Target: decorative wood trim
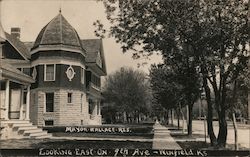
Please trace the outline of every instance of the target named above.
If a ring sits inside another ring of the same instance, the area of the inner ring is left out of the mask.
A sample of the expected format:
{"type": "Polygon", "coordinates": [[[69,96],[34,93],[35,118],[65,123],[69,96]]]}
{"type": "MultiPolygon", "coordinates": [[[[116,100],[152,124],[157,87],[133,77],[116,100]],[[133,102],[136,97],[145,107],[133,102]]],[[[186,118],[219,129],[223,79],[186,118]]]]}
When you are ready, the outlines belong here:
{"type": "Polygon", "coordinates": [[[54,46],[56,47],[38,47],[33,50],[31,50],[30,54],[32,55],[40,51],[47,51],[58,50],[72,52],[80,53],[81,54],[85,57],[86,57],[86,56],[83,51],[79,49],[79,50],[72,48],[58,47],[54,46]]]}
{"type": "Polygon", "coordinates": [[[73,78],[73,79],[75,74],[76,74],[71,64],[67,69],[65,73],[66,73],[68,79],[69,79],[69,81],[72,81],[73,78]],[[70,72],[70,71],[72,71],[70,72]],[[73,72],[71,73],[71,72],[73,72]]]}
{"type": "Polygon", "coordinates": [[[73,60],[61,59],[41,59],[34,61],[31,63],[31,67],[37,66],[37,65],[52,64],[61,64],[68,65],[79,66],[83,68],[84,69],[85,69],[85,65],[80,62],[72,61],[73,60]]]}

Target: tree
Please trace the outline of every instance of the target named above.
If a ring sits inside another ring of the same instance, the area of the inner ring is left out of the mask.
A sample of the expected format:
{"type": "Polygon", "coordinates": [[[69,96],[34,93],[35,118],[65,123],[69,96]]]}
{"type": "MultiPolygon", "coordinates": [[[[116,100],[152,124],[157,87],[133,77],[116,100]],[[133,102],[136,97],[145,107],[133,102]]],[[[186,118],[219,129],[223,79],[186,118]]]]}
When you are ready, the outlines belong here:
{"type": "Polygon", "coordinates": [[[199,74],[194,63],[193,59],[189,57],[188,53],[181,53],[181,51],[186,51],[186,48],[180,49],[175,49],[176,52],[164,57],[165,63],[157,66],[155,65],[151,66],[150,75],[151,79],[152,89],[154,92],[154,96],[158,101],[160,103],[165,107],[169,109],[174,108],[178,110],[181,106],[188,105],[188,111],[189,115],[188,124],[188,135],[192,134],[193,105],[198,98],[200,94],[200,83],[199,74]]]}
{"type": "Polygon", "coordinates": [[[140,113],[144,113],[148,111],[149,106],[148,101],[149,96],[150,98],[149,88],[148,84],[146,80],[146,74],[140,71],[134,70],[131,68],[121,68],[121,69],[108,76],[105,83],[103,95],[106,102],[115,104],[112,106],[118,111],[124,113],[124,122],[129,121],[128,116],[131,113],[139,120],[140,113]]]}
{"type": "MultiPolygon", "coordinates": [[[[208,131],[212,146],[225,147],[227,135],[226,111],[230,104],[226,104],[227,92],[227,84],[232,83],[247,66],[246,63],[249,57],[249,49],[246,48],[249,41],[248,10],[248,1],[244,0],[240,0],[236,1],[232,0],[225,1],[221,0],[185,0],[152,0],[148,1],[136,0],[105,0],[104,4],[106,8],[107,16],[112,25],[109,30],[110,35],[114,37],[122,46],[125,53],[129,49],[135,51],[135,56],[146,55],[150,56],[153,53],[157,51],[161,52],[163,56],[171,54],[173,50],[178,44],[187,45],[188,50],[192,52],[193,58],[199,68],[203,82],[203,86],[205,90],[208,107],[207,119],[208,125],[208,131]],[[217,111],[219,118],[219,133],[217,138],[215,135],[213,129],[212,117],[213,105],[217,111]],[[215,104],[212,103],[211,92],[214,93],[215,104]]],[[[99,36],[103,26],[98,20],[95,25],[100,26],[96,33],[99,36]]]]}

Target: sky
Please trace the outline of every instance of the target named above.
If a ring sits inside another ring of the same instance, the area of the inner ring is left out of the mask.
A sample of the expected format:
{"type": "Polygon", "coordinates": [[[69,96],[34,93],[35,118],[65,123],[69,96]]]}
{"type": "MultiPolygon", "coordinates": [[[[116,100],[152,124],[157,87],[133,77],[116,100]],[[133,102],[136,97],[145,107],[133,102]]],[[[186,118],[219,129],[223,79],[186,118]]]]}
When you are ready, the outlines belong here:
{"type": "MultiPolygon", "coordinates": [[[[34,41],[42,28],[52,19],[58,14],[61,7],[62,14],[67,20],[77,31],[81,39],[90,39],[97,38],[94,33],[95,28],[93,24],[96,20],[100,20],[104,24],[105,28],[109,28],[110,24],[106,18],[104,7],[102,2],[98,2],[94,0],[2,0],[1,13],[1,22],[5,31],[10,33],[11,27],[21,27],[21,41],[34,41]]],[[[115,42],[114,38],[104,38],[103,41],[104,50],[107,69],[108,74],[113,72],[124,66],[133,68],[145,71],[147,73],[151,63],[157,63],[161,62],[161,56],[157,55],[150,56],[150,60],[134,60],[131,58],[133,50],[124,54],[123,54],[119,44],[115,42]],[[137,67],[137,64],[145,62],[149,63],[143,66],[137,67]]]]}

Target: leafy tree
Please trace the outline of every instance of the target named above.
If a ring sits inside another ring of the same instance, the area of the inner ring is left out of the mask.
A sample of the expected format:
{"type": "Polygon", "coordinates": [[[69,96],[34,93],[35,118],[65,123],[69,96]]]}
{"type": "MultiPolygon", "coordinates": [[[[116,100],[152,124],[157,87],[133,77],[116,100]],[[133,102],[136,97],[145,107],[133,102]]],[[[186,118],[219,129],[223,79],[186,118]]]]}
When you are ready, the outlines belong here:
{"type": "MultiPolygon", "coordinates": [[[[176,52],[168,56],[164,56],[165,62],[164,64],[155,65],[151,66],[150,76],[151,78],[152,89],[154,92],[154,96],[158,101],[161,104],[166,108],[174,108],[178,110],[181,106],[188,105],[189,112],[188,130],[188,134],[191,135],[192,133],[193,105],[198,98],[200,91],[199,92],[200,84],[199,73],[197,72],[196,67],[192,58],[189,58],[188,53],[180,53],[176,52]]],[[[178,51],[185,51],[185,49],[175,50],[178,51]]]]}
{"type": "MultiPolygon", "coordinates": [[[[149,108],[148,99],[150,97],[149,88],[148,84],[146,80],[146,74],[140,71],[134,70],[131,68],[121,68],[121,69],[108,76],[106,80],[103,95],[105,99],[106,102],[113,103],[113,107],[118,111],[124,113],[128,118],[128,114],[131,113],[138,117],[140,113],[145,113],[147,112],[149,108]]],[[[123,120],[126,121],[126,119],[123,120]]]]}
{"type": "MultiPolygon", "coordinates": [[[[208,106],[208,114],[207,118],[208,124],[208,132],[210,137],[211,145],[221,147],[225,147],[227,135],[226,111],[230,104],[226,104],[227,92],[227,84],[232,83],[247,66],[246,63],[249,56],[249,49],[247,49],[247,43],[249,42],[248,9],[249,2],[245,0],[240,0],[236,1],[232,0],[225,1],[221,0],[154,0],[142,1],[144,0],[103,0],[106,9],[107,17],[112,25],[109,30],[110,35],[114,37],[122,46],[124,52],[131,49],[135,51],[134,56],[149,55],[157,51],[166,56],[172,53],[175,47],[179,45],[186,45],[201,73],[203,84],[206,94],[206,98],[208,106]],[[214,93],[215,104],[214,105],[218,113],[219,119],[219,133],[217,138],[215,135],[213,129],[212,117],[213,105],[211,99],[211,92],[214,93]]],[[[104,32],[102,24],[98,20],[94,25],[99,26],[96,32],[97,36],[104,32]]],[[[187,51],[181,51],[184,53],[187,51]]]]}

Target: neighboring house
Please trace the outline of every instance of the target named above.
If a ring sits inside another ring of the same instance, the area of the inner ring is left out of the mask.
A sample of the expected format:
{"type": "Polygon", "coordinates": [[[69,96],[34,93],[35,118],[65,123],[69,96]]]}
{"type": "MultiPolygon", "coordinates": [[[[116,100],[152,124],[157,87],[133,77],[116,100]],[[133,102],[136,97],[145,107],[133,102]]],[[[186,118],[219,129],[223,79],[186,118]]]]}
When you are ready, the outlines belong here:
{"type": "MultiPolygon", "coordinates": [[[[100,125],[102,120],[100,103],[102,98],[101,93],[101,76],[106,76],[106,68],[102,43],[102,39],[81,40],[76,31],[63,16],[61,12],[47,24],[43,28],[38,35],[35,42],[20,42],[20,28],[11,28],[11,34],[5,33],[0,22],[0,51],[1,55],[0,70],[1,95],[0,116],[1,134],[0,138],[9,138],[14,135],[8,132],[12,130],[17,130],[16,136],[20,135],[20,132],[26,135],[30,135],[32,131],[28,131],[16,124],[19,124],[31,126],[35,125],[40,127],[47,126],[63,126],[86,125],[100,125]]],[[[49,135],[43,133],[44,138],[49,135]]]]}

